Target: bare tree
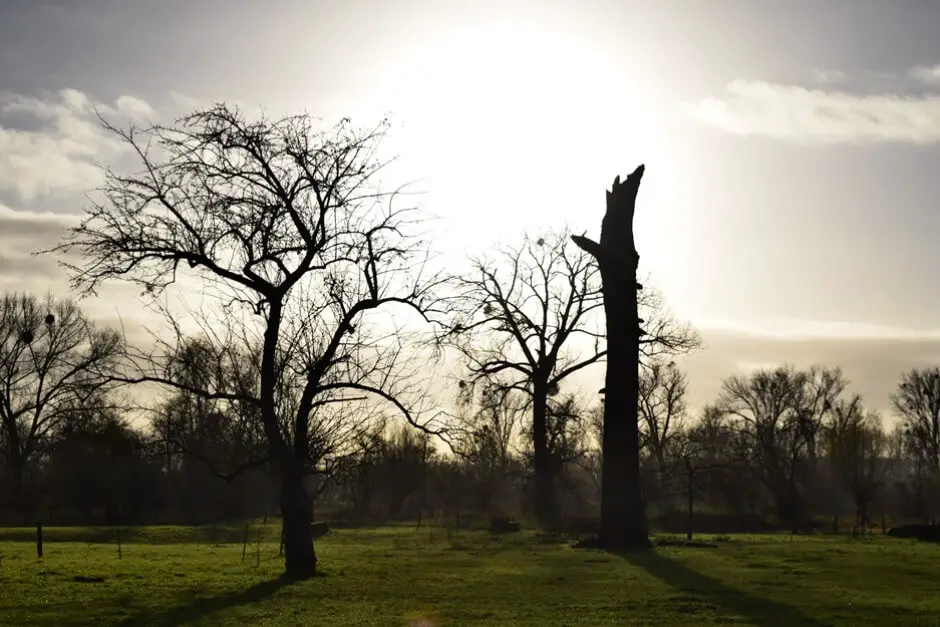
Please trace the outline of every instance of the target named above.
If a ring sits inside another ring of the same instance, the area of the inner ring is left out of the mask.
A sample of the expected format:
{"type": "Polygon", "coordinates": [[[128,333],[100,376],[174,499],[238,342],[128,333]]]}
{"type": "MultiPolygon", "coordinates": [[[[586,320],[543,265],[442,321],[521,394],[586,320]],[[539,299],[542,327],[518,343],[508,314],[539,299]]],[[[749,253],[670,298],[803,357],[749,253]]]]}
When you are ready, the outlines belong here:
{"type": "Polygon", "coordinates": [[[120,335],[113,330],[97,329],[72,301],[55,299],[51,295],[41,299],[26,293],[0,295],[0,440],[3,444],[2,454],[11,478],[10,494],[16,506],[26,509],[25,484],[30,463],[42,445],[73,413],[77,404],[91,411],[90,404],[111,403],[105,390],[121,349],[120,335]]]}
{"type": "Polygon", "coordinates": [[[771,495],[779,517],[795,527],[802,522],[806,488],[813,469],[817,436],[825,418],[847,385],[839,369],[814,368],[807,372],[795,370],[791,367],[781,367],[774,370],[758,370],[748,377],[734,376],[725,381],[719,404],[720,410],[734,418],[740,436],[744,461],[771,495]]]}
{"type": "Polygon", "coordinates": [[[385,307],[397,305],[418,319],[432,320],[439,278],[425,276],[425,246],[414,211],[395,207],[396,194],[379,191],[375,181],[383,165],[375,153],[385,126],[364,133],[351,129],[347,119],[327,132],[316,131],[309,115],[250,121],[237,110],[221,103],[181,119],[175,125],[125,130],[104,125],[134,150],[143,171],[130,176],[109,172],[99,201],[91,205],[84,220],[55,251],[83,253],[86,262],[68,266],[74,286],[88,293],[110,280],[128,281],[157,296],[185,270],[203,283],[205,299],[218,305],[214,311],[259,349],[256,385],[252,394],[239,385],[192,387],[167,368],[176,351],[171,343],[129,355],[127,382],[154,382],[203,397],[255,406],[270,461],[281,482],[280,506],[284,521],[286,573],[299,578],[314,575],[317,561],[310,527],[313,511],[306,484],[310,474],[311,418],[328,404],[348,400],[346,393],[366,394],[390,403],[416,426],[428,428],[414,413],[417,398],[396,387],[402,352],[395,318],[374,318],[385,307]],[[303,384],[291,416],[279,414],[278,390],[290,368],[303,384]]]}
{"type": "Polygon", "coordinates": [[[585,439],[585,453],[578,462],[589,478],[598,501],[601,495],[602,473],[602,462],[603,420],[604,406],[602,402],[590,406],[585,413],[584,419],[585,439]]]}
{"type": "Polygon", "coordinates": [[[603,306],[598,270],[591,257],[570,244],[568,231],[526,235],[521,247],[499,248],[492,257],[472,259],[472,271],[457,280],[458,291],[457,306],[450,340],[467,361],[469,379],[464,385],[494,384],[524,393],[531,402],[536,515],[541,523],[552,523],[556,515],[551,459],[548,448],[548,425],[549,399],[570,375],[604,358],[603,337],[596,314],[603,306]]]}
{"type": "Polygon", "coordinates": [[[645,285],[643,290],[637,293],[638,310],[644,327],[639,339],[639,363],[644,368],[669,360],[674,357],[691,353],[701,348],[701,339],[698,333],[689,323],[678,320],[668,308],[662,292],[650,285],[645,285]]]}
{"type": "Polygon", "coordinates": [[[639,410],[641,444],[655,460],[659,471],[665,471],[668,454],[682,432],[686,415],[687,406],[685,400],[687,388],[687,377],[674,363],[656,359],[641,371],[639,382],[639,410]]]}
{"type": "Polygon", "coordinates": [[[902,420],[903,427],[915,456],[928,470],[937,471],[940,467],[940,368],[935,367],[926,369],[914,369],[902,375],[897,390],[892,396],[892,402],[902,420]]]}
{"type": "MultiPolygon", "coordinates": [[[[172,357],[172,379],[185,388],[177,390],[157,409],[152,428],[167,457],[187,456],[204,463],[212,474],[230,481],[246,470],[268,465],[271,459],[257,402],[260,377],[260,351],[202,337],[187,338],[178,350],[167,351],[172,357]],[[227,389],[240,400],[211,398],[189,391],[194,390],[227,389]]],[[[310,473],[322,478],[313,497],[329,487],[337,469],[356,453],[355,442],[372,427],[376,419],[375,407],[354,402],[367,400],[365,396],[356,397],[321,398],[320,403],[311,414],[306,435],[307,467],[310,473]]],[[[306,383],[303,376],[292,368],[279,368],[278,385],[275,398],[281,431],[293,439],[292,420],[296,417],[306,383]]]]}
{"type": "Polygon", "coordinates": [[[882,417],[876,412],[864,410],[860,397],[856,395],[849,401],[841,400],[834,405],[831,417],[824,431],[828,458],[837,477],[853,498],[856,510],[856,529],[861,530],[869,521],[871,506],[882,486],[887,468],[888,437],[882,428],[882,417]]]}
{"type": "Polygon", "coordinates": [[[453,419],[459,423],[454,429],[454,450],[460,457],[475,456],[483,449],[490,451],[486,454],[501,464],[512,456],[514,442],[518,435],[521,415],[528,410],[529,404],[523,393],[490,382],[475,386],[463,385],[458,396],[458,403],[464,411],[453,419]]]}

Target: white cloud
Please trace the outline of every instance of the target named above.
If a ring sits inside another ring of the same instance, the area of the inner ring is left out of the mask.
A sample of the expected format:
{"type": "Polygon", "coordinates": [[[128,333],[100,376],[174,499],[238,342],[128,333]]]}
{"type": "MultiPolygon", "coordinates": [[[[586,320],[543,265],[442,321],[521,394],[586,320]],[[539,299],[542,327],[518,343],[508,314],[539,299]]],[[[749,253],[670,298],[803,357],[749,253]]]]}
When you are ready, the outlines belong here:
{"type": "Polygon", "coordinates": [[[914,78],[928,84],[940,84],[940,62],[932,66],[919,66],[914,68],[910,71],[910,75],[914,78]]]}
{"type": "Polygon", "coordinates": [[[207,106],[206,102],[190,95],[175,91],[171,91],[169,94],[170,101],[176,108],[191,111],[207,106]]]}
{"type": "Polygon", "coordinates": [[[756,371],[768,370],[772,371],[783,365],[779,363],[766,361],[764,362],[756,361],[742,360],[734,362],[736,369],[745,373],[750,373],[756,371]]]}
{"type": "Polygon", "coordinates": [[[118,111],[131,119],[145,121],[154,116],[154,109],[145,101],[130,95],[122,95],[116,99],[115,103],[118,111]]]}
{"type": "Polygon", "coordinates": [[[41,98],[0,92],[0,191],[12,192],[27,204],[39,198],[59,198],[94,188],[101,180],[101,165],[112,163],[125,149],[121,143],[101,129],[97,114],[115,122],[145,120],[154,114],[148,103],[136,97],[125,95],[118,98],[113,106],[94,100],[82,92],[72,89],[63,89],[56,94],[41,98]]]}
{"type": "MultiPolygon", "coordinates": [[[[49,292],[60,298],[76,296],[70,291],[67,271],[57,264],[61,261],[81,264],[77,251],[65,256],[58,254],[35,255],[42,250],[47,250],[60,243],[67,234],[67,228],[75,225],[81,220],[79,216],[20,210],[15,210],[0,204],[0,293],[23,291],[39,295],[49,292]]],[[[128,339],[143,346],[151,340],[146,327],[161,329],[164,321],[145,308],[139,298],[140,287],[114,281],[100,288],[97,296],[80,300],[81,308],[93,319],[104,325],[114,327],[123,326],[128,339]]],[[[179,284],[171,293],[177,299],[180,294],[197,294],[201,285],[183,275],[179,284]]]]}
{"type": "Polygon", "coordinates": [[[845,74],[839,70],[825,69],[813,69],[813,77],[815,81],[822,83],[831,83],[842,82],[847,78],[845,74]]]}
{"type": "Polygon", "coordinates": [[[31,253],[55,246],[66,234],[66,228],[77,223],[78,217],[56,214],[14,210],[0,204],[0,291],[29,289],[34,290],[37,286],[50,287],[55,286],[57,290],[64,289],[66,281],[65,275],[56,263],[56,259],[50,255],[36,256],[31,253]]]}
{"type": "Polygon", "coordinates": [[[912,329],[888,325],[842,321],[827,321],[780,317],[754,321],[747,323],[729,320],[710,320],[696,321],[696,327],[705,330],[730,332],[779,340],[916,340],[933,341],[940,340],[940,329],[912,329]]]}
{"type": "Polygon", "coordinates": [[[892,141],[925,144],[940,142],[940,93],[921,96],[904,96],[890,93],[865,95],[757,81],[736,80],[729,84],[725,98],[706,98],[682,107],[699,121],[731,133],[744,136],[760,136],[806,144],[871,143],[892,141]]]}

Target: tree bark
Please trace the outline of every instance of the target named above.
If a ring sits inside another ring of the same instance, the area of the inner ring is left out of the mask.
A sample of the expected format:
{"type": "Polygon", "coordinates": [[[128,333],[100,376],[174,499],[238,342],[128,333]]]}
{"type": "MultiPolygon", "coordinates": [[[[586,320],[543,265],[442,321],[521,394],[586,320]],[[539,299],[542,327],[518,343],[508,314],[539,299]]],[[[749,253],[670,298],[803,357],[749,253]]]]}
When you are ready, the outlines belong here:
{"type": "Polygon", "coordinates": [[[533,391],[533,463],[535,496],[534,507],[537,521],[541,526],[550,527],[556,523],[555,495],[553,470],[548,448],[548,428],[547,387],[536,384],[533,391]]]}
{"type": "Polygon", "coordinates": [[[607,360],[602,451],[601,521],[598,539],[600,544],[608,548],[626,550],[650,547],[648,530],[640,483],[638,417],[640,336],[637,291],[640,287],[636,275],[639,256],[636,251],[633,230],[636,196],[645,168],[641,164],[622,184],[618,175],[608,195],[599,244],[579,235],[572,238],[578,246],[595,256],[601,270],[607,327],[607,360]]]}
{"type": "Polygon", "coordinates": [[[306,493],[303,482],[304,474],[291,464],[282,471],[281,508],[283,523],[283,536],[285,560],[285,575],[294,578],[303,579],[312,577],[316,574],[317,560],[311,526],[313,519],[313,510],[312,501],[306,493]]]}

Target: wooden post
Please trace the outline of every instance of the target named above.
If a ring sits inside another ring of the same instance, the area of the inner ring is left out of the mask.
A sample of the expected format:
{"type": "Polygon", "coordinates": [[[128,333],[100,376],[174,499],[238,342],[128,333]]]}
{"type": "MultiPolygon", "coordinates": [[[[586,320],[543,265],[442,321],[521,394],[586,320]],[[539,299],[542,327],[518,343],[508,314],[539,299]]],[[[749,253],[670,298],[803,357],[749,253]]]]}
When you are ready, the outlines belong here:
{"type": "Polygon", "coordinates": [[[247,524],[245,526],[243,538],[243,545],[242,562],[244,563],[246,557],[247,547],[248,542],[249,528],[247,524]]]}
{"type": "Polygon", "coordinates": [[[43,558],[43,537],[42,524],[37,522],[36,531],[37,532],[36,539],[36,546],[37,554],[38,558],[43,558]]]}

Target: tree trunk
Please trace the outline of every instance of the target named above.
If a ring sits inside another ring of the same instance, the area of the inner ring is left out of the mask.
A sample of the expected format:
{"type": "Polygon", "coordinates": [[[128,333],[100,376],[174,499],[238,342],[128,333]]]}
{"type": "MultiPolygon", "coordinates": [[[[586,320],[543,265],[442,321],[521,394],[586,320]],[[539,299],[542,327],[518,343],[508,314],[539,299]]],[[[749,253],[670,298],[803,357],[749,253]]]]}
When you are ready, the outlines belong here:
{"type": "Polygon", "coordinates": [[[26,486],[26,462],[17,454],[10,462],[11,504],[21,518],[23,525],[31,525],[34,521],[32,520],[34,512],[32,500],[30,492],[26,486]]]}
{"type": "Polygon", "coordinates": [[[303,483],[303,474],[294,468],[288,468],[283,471],[281,493],[281,510],[283,521],[283,537],[285,560],[285,572],[287,576],[301,579],[313,577],[316,573],[317,561],[311,527],[313,520],[312,502],[306,493],[303,483]]]}
{"type": "Polygon", "coordinates": [[[548,448],[547,407],[547,389],[542,389],[541,385],[536,385],[533,391],[533,446],[534,450],[533,461],[535,497],[534,504],[536,519],[541,526],[551,527],[555,522],[556,514],[553,470],[548,448]]]}
{"type": "Polygon", "coordinates": [[[572,238],[578,246],[595,256],[601,270],[607,328],[607,366],[605,384],[601,502],[600,544],[613,549],[628,549],[648,548],[650,544],[640,481],[638,415],[639,383],[639,345],[640,337],[636,273],[639,257],[635,248],[633,225],[636,197],[645,168],[641,164],[622,184],[618,176],[607,196],[607,205],[599,244],[579,235],[572,238]]]}

